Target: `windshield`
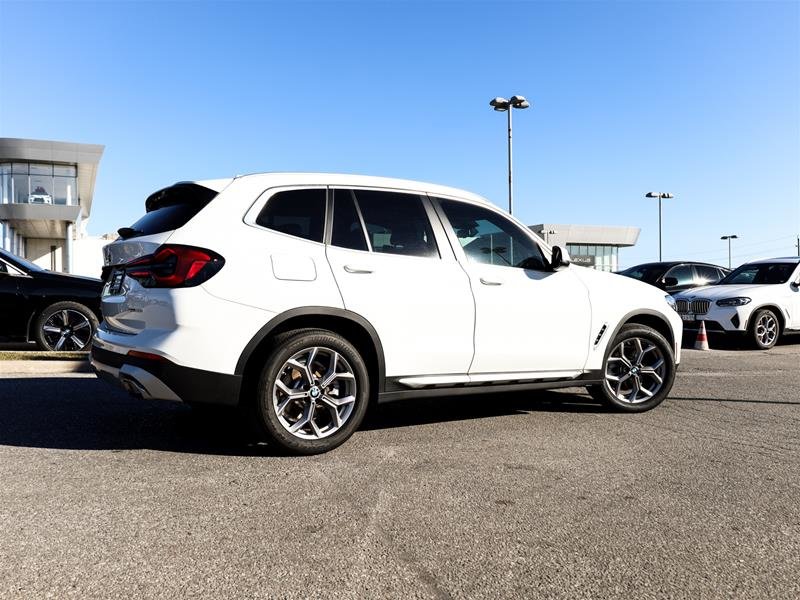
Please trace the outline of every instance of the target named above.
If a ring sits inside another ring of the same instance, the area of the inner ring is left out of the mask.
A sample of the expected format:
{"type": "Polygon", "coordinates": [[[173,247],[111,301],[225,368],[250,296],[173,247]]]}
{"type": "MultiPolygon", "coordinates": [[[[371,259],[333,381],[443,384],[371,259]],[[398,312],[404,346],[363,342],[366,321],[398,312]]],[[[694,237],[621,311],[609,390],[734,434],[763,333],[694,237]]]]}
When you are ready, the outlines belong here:
{"type": "Polygon", "coordinates": [[[755,264],[743,265],[732,272],[720,281],[718,285],[751,284],[782,284],[787,282],[797,265],[790,263],[761,263],[755,264]]]}
{"type": "Polygon", "coordinates": [[[38,272],[46,270],[35,264],[3,250],[0,250],[0,257],[15,266],[23,269],[27,271],[33,271],[38,272]]]}
{"type": "Polygon", "coordinates": [[[618,273],[622,275],[646,282],[655,282],[663,273],[666,268],[662,265],[645,264],[629,268],[618,273]]]}

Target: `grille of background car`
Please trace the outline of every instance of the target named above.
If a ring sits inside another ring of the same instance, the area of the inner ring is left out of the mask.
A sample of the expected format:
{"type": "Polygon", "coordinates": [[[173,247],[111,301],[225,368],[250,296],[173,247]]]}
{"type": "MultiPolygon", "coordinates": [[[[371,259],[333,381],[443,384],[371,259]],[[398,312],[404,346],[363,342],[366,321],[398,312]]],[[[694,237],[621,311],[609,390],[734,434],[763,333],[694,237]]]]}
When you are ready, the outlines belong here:
{"type": "Polygon", "coordinates": [[[710,307],[710,300],[692,300],[690,303],[688,300],[678,299],[676,302],[676,310],[680,313],[686,313],[691,312],[697,314],[706,314],[710,307]]]}

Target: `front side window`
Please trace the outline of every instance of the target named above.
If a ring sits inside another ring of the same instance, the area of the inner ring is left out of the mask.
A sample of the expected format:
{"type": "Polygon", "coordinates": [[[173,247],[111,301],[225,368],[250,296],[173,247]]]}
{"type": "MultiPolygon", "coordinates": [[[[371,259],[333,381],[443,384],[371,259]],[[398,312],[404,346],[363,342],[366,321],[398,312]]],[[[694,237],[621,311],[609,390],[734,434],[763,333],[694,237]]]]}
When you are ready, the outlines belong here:
{"type": "MultiPolygon", "coordinates": [[[[372,251],[382,253],[410,256],[438,258],[440,256],[430,223],[420,196],[406,193],[366,190],[353,190],[356,208],[360,213],[366,229],[372,251]]],[[[338,195],[344,190],[337,190],[338,195]]]]}
{"type": "Polygon", "coordinates": [[[324,229],[326,197],[326,189],[304,189],[290,190],[279,192],[272,196],[256,219],[258,225],[286,234],[317,242],[322,242],[324,229]]]}
{"type": "Polygon", "coordinates": [[[669,277],[676,278],[678,286],[689,285],[693,285],[694,281],[694,273],[692,267],[689,265],[679,265],[669,270],[665,276],[665,280],[669,277]]]}
{"type": "Polygon", "coordinates": [[[549,267],[539,246],[535,241],[521,231],[517,226],[500,215],[485,208],[456,201],[440,199],[440,204],[452,227],[458,240],[470,262],[546,271],[549,267]]]}

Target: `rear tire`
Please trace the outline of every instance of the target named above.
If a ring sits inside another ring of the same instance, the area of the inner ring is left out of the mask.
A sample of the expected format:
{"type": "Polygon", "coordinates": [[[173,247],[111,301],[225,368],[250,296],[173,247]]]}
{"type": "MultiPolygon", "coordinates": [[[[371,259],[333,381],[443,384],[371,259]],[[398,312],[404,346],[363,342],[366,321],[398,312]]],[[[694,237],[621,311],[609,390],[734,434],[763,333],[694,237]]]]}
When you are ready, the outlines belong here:
{"type": "Polygon", "coordinates": [[[631,324],[623,326],[606,351],[603,364],[603,384],[588,386],[587,390],[593,398],[613,410],[623,412],[644,412],[657,406],[667,397],[673,385],[676,368],[673,350],[665,338],[657,331],[644,325],[631,324]]]}
{"type": "Polygon", "coordinates": [[[45,351],[81,351],[86,350],[90,347],[93,336],[98,326],[98,321],[92,310],[82,304],[68,301],[55,303],[45,308],[35,320],[33,337],[39,348],[45,351]]]}
{"type": "Polygon", "coordinates": [[[356,349],[342,336],[326,330],[305,329],[286,333],[277,338],[261,372],[256,392],[255,417],[258,430],[267,441],[292,454],[308,455],[326,452],[335,448],[347,440],[361,424],[369,404],[369,378],[365,362],[356,349]]]}

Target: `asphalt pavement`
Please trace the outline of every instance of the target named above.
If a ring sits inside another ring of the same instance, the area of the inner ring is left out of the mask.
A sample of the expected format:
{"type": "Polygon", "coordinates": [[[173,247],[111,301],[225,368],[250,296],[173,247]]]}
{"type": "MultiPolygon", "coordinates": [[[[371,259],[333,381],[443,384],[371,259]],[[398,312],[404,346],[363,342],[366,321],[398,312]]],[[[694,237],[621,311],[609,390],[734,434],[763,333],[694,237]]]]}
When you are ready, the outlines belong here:
{"type": "Polygon", "coordinates": [[[269,447],[248,442],[234,419],[224,414],[200,415],[177,403],[136,401],[84,372],[45,373],[0,365],[0,598],[488,598],[799,598],[800,587],[800,343],[788,343],[769,351],[686,351],[671,397],[657,409],[637,416],[605,412],[580,390],[400,402],[382,407],[350,441],[330,454],[302,459],[275,455],[269,447]]]}

